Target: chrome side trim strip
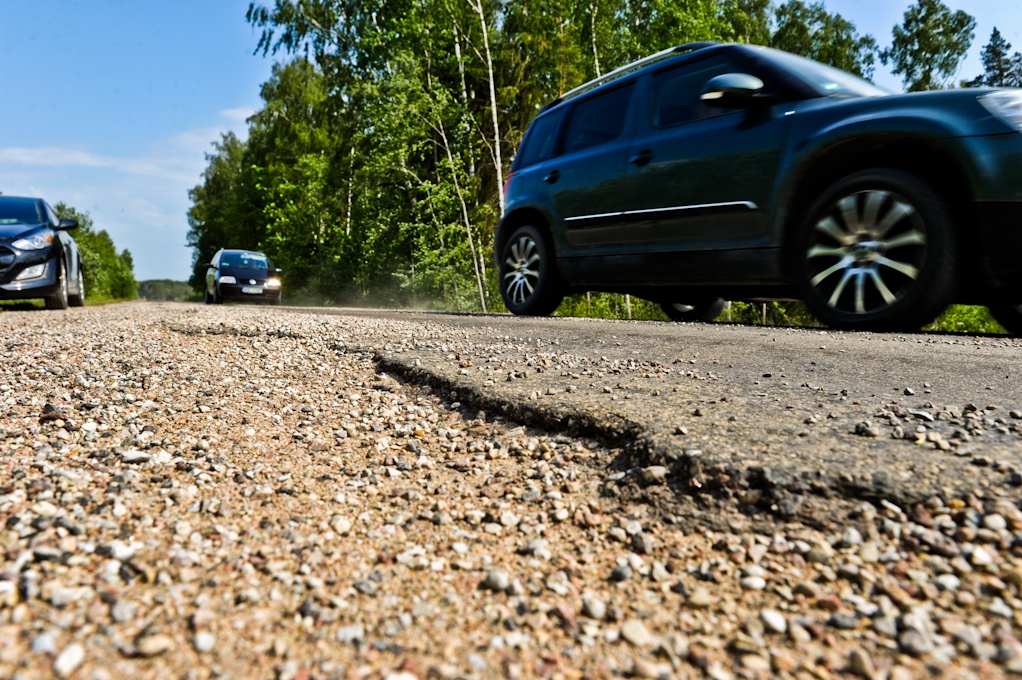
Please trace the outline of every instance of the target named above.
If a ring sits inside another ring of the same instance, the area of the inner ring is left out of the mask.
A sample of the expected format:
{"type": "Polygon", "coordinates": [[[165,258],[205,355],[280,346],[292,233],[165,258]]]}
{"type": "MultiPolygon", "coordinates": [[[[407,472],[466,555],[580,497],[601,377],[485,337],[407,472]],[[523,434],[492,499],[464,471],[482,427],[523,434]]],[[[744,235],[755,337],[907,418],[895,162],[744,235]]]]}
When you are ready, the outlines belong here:
{"type": "Polygon", "coordinates": [[[607,213],[566,217],[564,222],[581,221],[604,221],[610,218],[650,215],[662,213],[696,211],[717,210],[731,208],[742,208],[752,211],[760,209],[756,203],[749,201],[734,201],[720,203],[700,204],[671,207],[607,213]]]}

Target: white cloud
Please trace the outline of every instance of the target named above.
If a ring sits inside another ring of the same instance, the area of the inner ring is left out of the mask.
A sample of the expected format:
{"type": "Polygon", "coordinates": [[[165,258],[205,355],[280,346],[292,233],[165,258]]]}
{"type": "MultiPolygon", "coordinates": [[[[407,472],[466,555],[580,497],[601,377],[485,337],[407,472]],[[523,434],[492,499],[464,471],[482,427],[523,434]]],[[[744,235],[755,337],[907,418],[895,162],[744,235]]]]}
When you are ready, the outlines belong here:
{"type": "Polygon", "coordinates": [[[240,107],[242,108],[233,108],[221,110],[219,113],[223,118],[237,122],[244,122],[255,113],[255,110],[250,108],[240,107]]]}
{"type": "Polygon", "coordinates": [[[201,174],[206,165],[205,154],[212,151],[211,143],[220,139],[224,128],[206,128],[183,132],[150,145],[146,153],[130,157],[106,155],[82,148],[50,146],[33,148],[16,147],[0,148],[0,191],[6,194],[40,196],[53,203],[62,201],[91,213],[97,228],[108,230],[118,248],[132,251],[138,280],[153,278],[187,279],[191,271],[191,250],[185,246],[187,230],[188,190],[201,181],[201,174]]]}

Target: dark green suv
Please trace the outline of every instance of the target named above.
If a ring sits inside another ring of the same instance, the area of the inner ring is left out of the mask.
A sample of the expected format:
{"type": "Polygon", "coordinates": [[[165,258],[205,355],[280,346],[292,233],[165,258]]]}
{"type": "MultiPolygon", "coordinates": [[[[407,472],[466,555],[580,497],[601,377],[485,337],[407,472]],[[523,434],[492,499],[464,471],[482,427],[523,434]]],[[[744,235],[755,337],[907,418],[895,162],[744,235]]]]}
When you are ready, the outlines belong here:
{"type": "Polygon", "coordinates": [[[730,44],[697,43],[668,50],[606,75],[551,102],[530,125],[505,186],[507,210],[496,232],[495,246],[503,301],[514,314],[547,315],[557,307],[565,294],[589,290],[629,293],[660,303],[671,319],[692,320],[716,318],[725,299],[759,300],[802,299],[822,323],[842,329],[915,330],[930,322],[950,303],[987,304],[1009,330],[1022,331],[1022,90],[961,90],[892,95],[848,73],[777,50],[730,44]]]}

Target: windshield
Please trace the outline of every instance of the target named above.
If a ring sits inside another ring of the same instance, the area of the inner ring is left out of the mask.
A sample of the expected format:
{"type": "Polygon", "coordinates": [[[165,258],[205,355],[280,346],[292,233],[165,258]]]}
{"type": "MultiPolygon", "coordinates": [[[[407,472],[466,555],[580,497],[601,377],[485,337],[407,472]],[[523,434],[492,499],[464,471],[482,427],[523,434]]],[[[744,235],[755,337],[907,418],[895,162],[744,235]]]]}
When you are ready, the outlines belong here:
{"type": "Polygon", "coordinates": [[[44,222],[38,210],[38,203],[35,199],[15,198],[8,198],[0,197],[0,224],[27,224],[31,225],[40,224],[44,222]]]}
{"type": "Polygon", "coordinates": [[[873,97],[890,95],[891,93],[862,78],[836,68],[782,51],[769,48],[759,48],[766,53],[767,58],[793,73],[823,96],[850,97],[873,97]]]}
{"type": "Polygon", "coordinates": [[[257,253],[245,252],[224,252],[221,257],[220,266],[240,268],[265,269],[271,269],[270,261],[265,255],[257,253]]]}

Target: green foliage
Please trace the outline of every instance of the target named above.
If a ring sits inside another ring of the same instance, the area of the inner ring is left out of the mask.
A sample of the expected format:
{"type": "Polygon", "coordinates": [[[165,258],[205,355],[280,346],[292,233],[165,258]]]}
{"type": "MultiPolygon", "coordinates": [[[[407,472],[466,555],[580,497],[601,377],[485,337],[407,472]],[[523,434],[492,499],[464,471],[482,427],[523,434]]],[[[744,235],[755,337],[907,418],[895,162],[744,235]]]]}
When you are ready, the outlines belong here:
{"type": "Polygon", "coordinates": [[[984,74],[971,81],[964,82],[962,86],[971,87],[1022,87],[1022,53],[1016,51],[1014,55],[1011,55],[1011,44],[1004,39],[999,30],[995,27],[987,44],[981,52],[981,58],[984,68],[984,74]]]}
{"type": "Polygon", "coordinates": [[[627,302],[624,295],[605,293],[591,293],[574,295],[567,297],[555,312],[554,316],[613,319],[654,320],[663,321],[669,320],[661,311],[659,304],[631,296],[627,302]]]}
{"type": "Polygon", "coordinates": [[[187,282],[164,279],[148,280],[138,282],[137,294],[138,298],[154,301],[183,301],[191,298],[193,291],[191,285],[187,282]]]}
{"type": "Polygon", "coordinates": [[[902,76],[906,88],[909,92],[943,89],[957,71],[972,42],[976,23],[974,18],[962,10],[952,11],[939,0],[918,0],[905,12],[903,25],[894,26],[892,45],[880,54],[883,64],[893,64],[891,73],[902,76]]]}
{"type": "Polygon", "coordinates": [[[80,212],[74,208],[63,203],[59,203],[53,207],[59,218],[77,220],[80,227],[72,233],[77,244],[82,259],[83,273],[87,302],[135,299],[137,287],[133,272],[133,258],[127,249],[118,254],[112,239],[105,230],[95,232],[93,220],[88,212],[80,212]]]}
{"type": "Polygon", "coordinates": [[[1007,334],[1006,330],[995,320],[986,307],[978,306],[952,305],[926,330],[949,332],[1007,334]]]}
{"type": "Polygon", "coordinates": [[[839,14],[829,14],[822,3],[809,5],[801,0],[790,0],[775,10],[777,29],[769,42],[772,47],[810,58],[867,78],[872,77],[877,49],[876,41],[871,35],[859,36],[854,25],[839,14]]]}

